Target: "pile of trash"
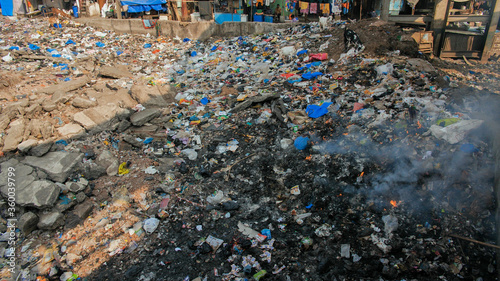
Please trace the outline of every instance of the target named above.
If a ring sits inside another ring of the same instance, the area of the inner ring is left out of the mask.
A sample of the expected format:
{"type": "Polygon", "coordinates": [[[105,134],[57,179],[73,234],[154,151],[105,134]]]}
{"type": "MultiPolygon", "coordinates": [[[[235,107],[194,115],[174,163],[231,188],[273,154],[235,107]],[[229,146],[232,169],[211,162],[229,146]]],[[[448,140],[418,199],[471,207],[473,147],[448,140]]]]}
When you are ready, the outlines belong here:
{"type": "MultiPolygon", "coordinates": [[[[2,151],[0,181],[4,207],[8,205],[8,177],[16,177],[16,247],[9,247],[8,212],[2,210],[0,253],[5,262],[15,252],[17,280],[159,280],[276,280],[445,279],[491,280],[498,274],[493,242],[496,234],[495,218],[494,167],[491,124],[499,118],[493,109],[499,104],[496,95],[465,86],[457,77],[443,72],[414,52],[386,49],[368,46],[363,52],[346,50],[335,56],[343,46],[343,21],[324,27],[317,23],[303,24],[262,35],[234,37],[202,42],[184,38],[157,38],[143,35],[121,35],[67,22],[56,28],[40,18],[14,22],[2,21],[0,48],[3,62],[0,75],[7,79],[0,91],[2,107],[0,122],[2,151]]],[[[396,42],[402,42],[396,32],[392,38],[384,25],[372,25],[369,32],[386,34],[396,42]]],[[[2,279],[10,276],[8,265],[1,268],[2,279]]]]}

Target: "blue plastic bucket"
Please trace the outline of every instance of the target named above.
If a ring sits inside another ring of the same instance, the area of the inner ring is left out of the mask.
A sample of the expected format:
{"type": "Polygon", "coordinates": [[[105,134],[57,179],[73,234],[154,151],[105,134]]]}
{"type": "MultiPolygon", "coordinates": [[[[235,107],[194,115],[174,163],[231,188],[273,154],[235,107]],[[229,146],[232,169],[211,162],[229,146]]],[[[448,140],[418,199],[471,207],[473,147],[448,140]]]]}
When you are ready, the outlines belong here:
{"type": "Polygon", "coordinates": [[[4,16],[13,16],[13,0],[0,0],[0,3],[3,17],[4,16]]]}
{"type": "Polygon", "coordinates": [[[73,14],[75,18],[78,18],[79,17],[78,12],[78,6],[73,6],[73,14]]]}

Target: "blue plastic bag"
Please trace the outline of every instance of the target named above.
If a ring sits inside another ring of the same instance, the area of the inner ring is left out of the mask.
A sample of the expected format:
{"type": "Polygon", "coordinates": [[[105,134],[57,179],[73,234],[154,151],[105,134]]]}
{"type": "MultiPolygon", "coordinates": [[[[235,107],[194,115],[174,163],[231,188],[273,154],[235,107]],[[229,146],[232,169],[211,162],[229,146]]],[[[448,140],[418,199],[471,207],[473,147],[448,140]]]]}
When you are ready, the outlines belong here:
{"type": "Polygon", "coordinates": [[[152,142],[153,140],[153,138],[151,137],[147,138],[143,141],[143,144],[148,144],[152,142]]]}
{"type": "Polygon", "coordinates": [[[116,54],[117,52],[117,56],[121,55],[123,52],[124,51],[117,51],[116,54]]]}
{"type": "Polygon", "coordinates": [[[188,42],[192,40],[188,38],[184,38],[183,41],[184,42],[188,42]]]}
{"type": "Polygon", "coordinates": [[[197,52],[196,51],[192,51],[190,55],[192,56],[190,57],[193,57],[197,56],[197,52]]]}
{"type": "Polygon", "coordinates": [[[151,48],[152,45],[148,43],[144,45],[144,48],[151,48]]]}
{"type": "Polygon", "coordinates": [[[208,98],[205,97],[199,101],[204,105],[208,104],[209,102],[210,104],[210,100],[208,98]]]}
{"type": "Polygon", "coordinates": [[[8,49],[11,50],[19,50],[20,48],[16,46],[12,46],[8,49]]]}
{"type": "Polygon", "coordinates": [[[307,148],[309,139],[308,137],[299,137],[295,139],[294,144],[295,148],[299,150],[303,150],[307,148]]]}
{"type": "Polygon", "coordinates": [[[312,72],[309,72],[302,74],[302,78],[307,79],[305,80],[310,80],[315,78],[321,75],[323,75],[323,73],[321,72],[316,72],[310,73],[312,72]]]}
{"type": "Polygon", "coordinates": [[[37,50],[40,48],[38,46],[33,44],[29,44],[29,49],[33,50],[37,50]]]}
{"type": "Polygon", "coordinates": [[[299,56],[303,54],[307,54],[308,50],[302,50],[298,52],[297,51],[297,56],[299,56]]]}
{"type": "Polygon", "coordinates": [[[67,45],[71,44],[76,45],[76,44],[73,40],[69,39],[70,40],[67,40],[65,44],[67,45]]]}
{"type": "Polygon", "coordinates": [[[334,103],[330,102],[326,102],[321,105],[322,106],[314,105],[308,105],[306,109],[306,113],[307,113],[309,117],[313,118],[317,118],[322,116],[328,113],[328,107],[332,104],[334,103]]]}
{"type": "Polygon", "coordinates": [[[105,44],[101,42],[97,42],[96,45],[98,47],[104,47],[105,45],[105,44]]]}

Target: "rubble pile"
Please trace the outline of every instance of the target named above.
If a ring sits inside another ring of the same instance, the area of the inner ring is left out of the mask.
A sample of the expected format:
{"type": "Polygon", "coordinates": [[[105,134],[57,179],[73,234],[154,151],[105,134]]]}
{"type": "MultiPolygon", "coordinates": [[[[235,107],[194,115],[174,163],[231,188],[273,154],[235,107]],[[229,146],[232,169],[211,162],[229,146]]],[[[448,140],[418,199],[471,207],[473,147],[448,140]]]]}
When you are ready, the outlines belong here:
{"type": "MultiPolygon", "coordinates": [[[[499,86],[492,78],[488,87],[460,76],[461,66],[445,73],[435,66],[453,62],[430,63],[415,52],[415,46],[401,39],[406,34],[396,26],[366,20],[350,24],[367,46],[363,53],[345,49],[341,38],[344,21],[322,26],[316,23],[298,25],[267,34],[199,42],[186,38],[158,38],[101,31],[66,20],[57,28],[38,18],[14,22],[2,21],[0,45],[2,82],[0,86],[2,143],[1,176],[2,205],[7,207],[9,167],[15,168],[16,196],[18,280],[117,280],[459,280],[492,280],[498,275],[494,245],[496,230],[495,224],[494,167],[491,124],[498,119],[498,97],[486,89],[499,86]],[[369,40],[382,34],[387,37],[386,45],[369,40]]],[[[7,245],[7,211],[2,211],[0,253],[5,260],[11,251],[7,245]]],[[[2,278],[10,275],[6,266],[1,269],[2,278]]],[[[475,66],[482,69],[496,66],[475,66]]]]}

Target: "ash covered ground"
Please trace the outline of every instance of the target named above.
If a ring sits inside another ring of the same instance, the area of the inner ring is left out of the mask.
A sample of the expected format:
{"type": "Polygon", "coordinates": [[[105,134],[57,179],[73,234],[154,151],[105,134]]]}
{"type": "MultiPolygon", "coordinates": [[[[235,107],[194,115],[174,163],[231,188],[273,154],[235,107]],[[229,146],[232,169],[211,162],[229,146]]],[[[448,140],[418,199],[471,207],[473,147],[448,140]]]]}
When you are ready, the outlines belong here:
{"type": "MultiPolygon", "coordinates": [[[[67,21],[62,29],[53,29],[42,19],[2,22],[2,57],[9,55],[13,59],[2,64],[2,96],[2,180],[9,166],[33,181],[23,183],[16,214],[20,221],[16,236],[19,279],[80,280],[483,280],[495,280],[498,274],[494,247],[496,234],[494,181],[495,167],[493,148],[498,112],[498,65],[493,62],[483,65],[473,61],[428,59],[418,53],[409,33],[394,25],[372,20],[346,24],[360,36],[366,47],[362,53],[349,53],[344,50],[342,21],[323,28],[316,24],[300,24],[264,35],[216,39],[204,42],[174,38],[116,34],[67,21]],[[47,168],[52,162],[66,163],[59,174],[47,168]],[[29,197],[24,190],[38,194],[29,197]]],[[[9,250],[2,239],[4,262],[9,250]]],[[[1,277],[10,276],[4,264],[1,277]]]]}

